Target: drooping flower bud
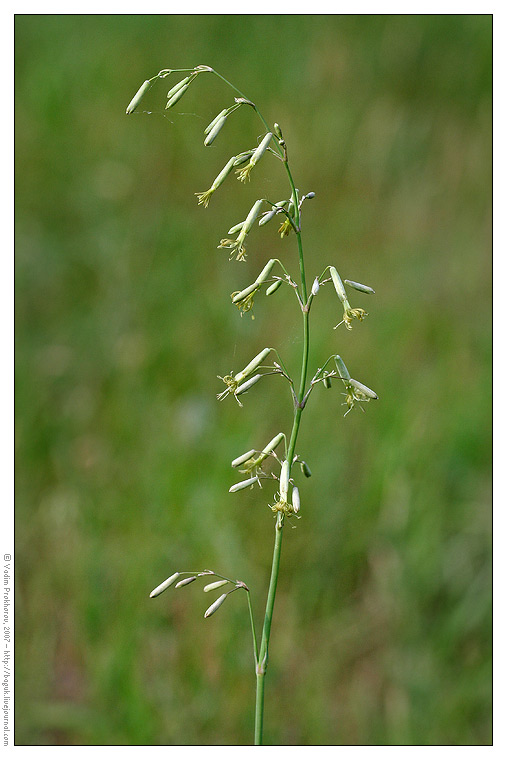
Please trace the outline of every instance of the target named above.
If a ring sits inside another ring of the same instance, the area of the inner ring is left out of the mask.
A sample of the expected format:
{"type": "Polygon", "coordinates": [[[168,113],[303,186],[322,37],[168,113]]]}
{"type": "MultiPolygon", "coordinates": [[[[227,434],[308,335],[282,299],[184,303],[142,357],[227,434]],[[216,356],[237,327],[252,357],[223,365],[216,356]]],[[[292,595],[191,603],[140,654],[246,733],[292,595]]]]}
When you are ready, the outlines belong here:
{"type": "Polygon", "coordinates": [[[258,481],[258,477],[253,477],[237,483],[230,487],[229,490],[230,493],[234,493],[244,489],[248,488],[258,481]]]}
{"type": "Polygon", "coordinates": [[[297,514],[300,510],[300,500],[299,489],[295,486],[294,485],[292,492],[292,507],[295,514],[297,514]]]}
{"type": "Polygon", "coordinates": [[[280,501],[286,502],[288,493],[289,477],[289,462],[285,459],[282,464],[280,479],[280,501]]]}
{"type": "Polygon", "coordinates": [[[214,614],[223,603],[227,597],[228,594],[222,594],[206,611],[204,614],[204,618],[207,618],[214,614]]]}
{"type": "Polygon", "coordinates": [[[236,383],[240,383],[244,380],[258,367],[259,367],[269,354],[272,348],[265,348],[254,357],[251,361],[241,372],[236,374],[234,378],[236,383]]]}
{"type": "Polygon", "coordinates": [[[357,395],[362,394],[366,397],[370,399],[378,399],[378,396],[375,391],[372,390],[360,382],[350,378],[349,383],[354,389],[354,390],[357,395]]]}
{"type": "Polygon", "coordinates": [[[174,106],[183,96],[187,90],[190,84],[185,84],[174,92],[174,93],[168,101],[165,107],[166,110],[174,106]]]}
{"type": "Polygon", "coordinates": [[[274,282],[266,289],[266,295],[268,296],[272,294],[277,291],[280,286],[281,286],[283,281],[282,280],[278,280],[274,282]]]}
{"type": "Polygon", "coordinates": [[[180,581],[176,584],[175,588],[179,588],[187,585],[193,582],[197,579],[197,576],[190,576],[180,581]]]}
{"type": "Polygon", "coordinates": [[[231,462],[231,466],[234,468],[238,467],[242,464],[243,464],[255,455],[256,451],[254,450],[250,450],[244,454],[239,457],[235,459],[231,462]]]}
{"type": "Polygon", "coordinates": [[[347,299],[347,295],[341,279],[335,267],[331,266],[329,270],[335,289],[340,300],[343,304],[348,303],[347,299]]]}
{"type": "Polygon", "coordinates": [[[339,375],[342,380],[350,380],[350,375],[348,370],[345,364],[342,359],[339,355],[334,355],[335,362],[339,375]]]}
{"type": "Polygon", "coordinates": [[[228,109],[223,109],[212,121],[205,129],[204,132],[205,135],[208,135],[214,127],[218,121],[227,115],[228,111],[228,109]]]}
{"type": "Polygon", "coordinates": [[[203,589],[204,592],[208,592],[212,590],[214,590],[228,583],[229,583],[229,581],[225,579],[217,581],[216,581],[206,585],[203,589]]]}
{"type": "Polygon", "coordinates": [[[180,574],[178,571],[168,578],[153,590],[150,594],[150,598],[154,598],[161,594],[168,588],[174,584],[180,574]]]}
{"type": "Polygon", "coordinates": [[[207,146],[211,145],[225,124],[226,120],[225,116],[220,118],[207,135],[204,141],[204,145],[207,146]]]}
{"type": "Polygon", "coordinates": [[[147,91],[151,85],[151,80],[146,80],[141,86],[128,105],[126,110],[126,114],[128,115],[134,112],[147,91]]]}
{"type": "Polygon", "coordinates": [[[235,396],[239,396],[246,392],[262,378],[262,374],[256,374],[245,382],[238,386],[235,392],[235,396]]]}
{"type": "Polygon", "coordinates": [[[345,283],[346,283],[358,291],[369,294],[375,294],[375,290],[374,289],[370,287],[357,282],[346,279],[345,278],[345,283]]]}
{"type": "Polygon", "coordinates": [[[167,96],[168,101],[178,92],[185,86],[190,83],[190,76],[187,76],[176,84],[168,91],[167,96]]]}

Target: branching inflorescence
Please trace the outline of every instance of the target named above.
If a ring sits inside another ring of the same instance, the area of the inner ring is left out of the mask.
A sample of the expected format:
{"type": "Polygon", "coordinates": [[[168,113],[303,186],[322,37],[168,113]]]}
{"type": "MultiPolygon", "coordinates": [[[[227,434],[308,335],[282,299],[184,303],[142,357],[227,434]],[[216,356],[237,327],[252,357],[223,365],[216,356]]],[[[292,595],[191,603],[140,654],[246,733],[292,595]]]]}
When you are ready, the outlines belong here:
{"type": "Polygon", "coordinates": [[[255,744],[262,744],[264,704],[264,685],[272,619],[278,577],[284,521],[289,518],[299,518],[301,504],[299,489],[295,482],[294,472],[297,464],[306,478],[312,475],[307,463],[296,454],[296,446],[302,413],[315,386],[320,383],[327,389],[337,380],[343,387],[345,416],[356,407],[361,407],[379,397],[373,390],[351,377],[341,356],[333,353],[309,380],[308,367],[310,337],[309,316],[315,298],[324,284],[333,283],[343,314],[335,329],[342,325],[348,330],[352,329],[354,320],[362,322],[368,314],[364,309],[351,307],[345,285],[363,294],[373,295],[374,289],[352,280],[342,280],[336,268],[330,265],[314,280],[309,293],[307,288],[301,229],[301,208],[304,201],[314,197],[313,191],[301,196],[294,183],[290,168],[286,143],[279,125],[275,123],[271,130],[257,106],[222,76],[208,66],[198,66],[192,69],[163,70],[143,83],[127,108],[126,113],[132,114],[153,84],[176,73],[185,74],[183,78],[168,91],[166,109],[174,107],[201,73],[215,74],[236,93],[233,104],[223,109],[204,130],[204,146],[211,146],[235,110],[245,106],[251,108],[260,119],[265,130],[257,144],[230,158],[206,191],[196,193],[198,204],[206,208],[215,193],[231,174],[244,183],[249,181],[252,171],[266,154],[271,153],[283,164],[289,183],[289,198],[274,202],[264,198],[255,200],[244,220],[230,228],[217,247],[230,251],[229,258],[244,261],[246,257],[246,240],[256,221],[261,228],[277,216],[280,221],[278,232],[282,238],[293,233],[297,242],[299,269],[297,276],[291,275],[279,259],[269,259],[253,283],[231,294],[232,302],[240,311],[241,316],[252,309],[255,295],[263,287],[267,296],[274,294],[283,285],[289,286],[294,292],[302,314],[303,326],[303,349],[299,383],[294,382],[275,348],[265,347],[239,372],[232,371],[220,378],[227,387],[216,396],[221,401],[231,394],[241,407],[240,397],[268,375],[279,374],[288,382],[293,400],[293,420],[290,435],[279,432],[261,449],[251,449],[234,459],[230,465],[244,477],[229,488],[231,493],[261,485],[261,480],[268,480],[278,485],[272,501],[268,506],[275,514],[275,539],[272,567],[260,644],[257,638],[249,590],[245,583],[222,576],[210,570],[176,572],[152,591],[151,597],[156,597],[170,587],[181,588],[203,577],[211,576],[218,579],[204,586],[205,593],[222,589],[222,594],[205,610],[205,619],[213,615],[234,591],[241,589],[246,592],[251,625],[257,686],[255,716],[255,744]]]}

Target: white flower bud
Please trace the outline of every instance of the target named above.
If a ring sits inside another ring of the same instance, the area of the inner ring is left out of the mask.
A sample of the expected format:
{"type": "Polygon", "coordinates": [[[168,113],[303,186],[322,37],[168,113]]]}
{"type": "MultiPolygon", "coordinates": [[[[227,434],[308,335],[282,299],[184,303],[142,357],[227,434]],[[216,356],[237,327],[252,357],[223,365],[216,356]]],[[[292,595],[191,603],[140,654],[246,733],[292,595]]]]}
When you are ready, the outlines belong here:
{"type": "Polygon", "coordinates": [[[234,493],[247,488],[251,486],[258,481],[257,477],[253,477],[246,480],[237,483],[230,487],[229,490],[230,493],[234,493]]]}
{"type": "Polygon", "coordinates": [[[206,611],[204,614],[204,618],[207,618],[211,616],[223,603],[227,597],[227,594],[222,594],[206,611]]]}
{"type": "Polygon", "coordinates": [[[300,497],[298,488],[294,485],[292,492],[292,505],[294,513],[297,514],[300,510],[300,497]]]}
{"type": "Polygon", "coordinates": [[[318,277],[316,277],[313,283],[311,290],[311,292],[313,296],[316,296],[319,291],[320,287],[319,281],[318,277]]]}
{"type": "Polygon", "coordinates": [[[260,374],[256,374],[245,382],[236,388],[235,395],[237,396],[242,394],[246,392],[261,379],[262,375],[260,374]]]}
{"type": "Polygon", "coordinates": [[[150,598],[154,598],[159,595],[164,591],[175,583],[180,574],[178,571],[168,578],[162,583],[153,590],[150,594],[150,598]]]}
{"type": "Polygon", "coordinates": [[[179,588],[187,585],[195,581],[197,577],[198,576],[190,576],[180,581],[176,584],[175,588],[179,588]]]}
{"type": "Polygon", "coordinates": [[[234,468],[238,467],[242,464],[243,464],[255,455],[256,451],[254,450],[250,450],[244,454],[239,457],[235,459],[231,462],[231,466],[234,468]]]}
{"type": "Polygon", "coordinates": [[[346,279],[345,282],[346,283],[355,289],[361,292],[363,292],[369,294],[375,294],[375,291],[370,287],[357,282],[346,279]]]}
{"type": "Polygon", "coordinates": [[[280,479],[280,501],[287,501],[288,490],[289,480],[289,462],[285,459],[282,464],[280,479]]]}
{"type": "Polygon", "coordinates": [[[204,592],[208,592],[212,590],[214,590],[230,582],[226,579],[222,580],[216,581],[206,585],[203,589],[204,592]]]}

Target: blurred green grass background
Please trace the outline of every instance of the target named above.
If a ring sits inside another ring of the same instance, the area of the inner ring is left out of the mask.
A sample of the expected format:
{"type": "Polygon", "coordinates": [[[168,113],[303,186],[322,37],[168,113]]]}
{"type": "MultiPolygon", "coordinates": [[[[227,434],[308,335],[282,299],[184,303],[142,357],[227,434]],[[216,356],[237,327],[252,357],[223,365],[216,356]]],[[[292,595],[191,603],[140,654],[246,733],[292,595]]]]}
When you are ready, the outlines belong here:
{"type": "Polygon", "coordinates": [[[377,390],[381,401],[344,418],[338,391],[315,390],[303,422],[298,449],[314,473],[301,484],[302,520],[286,532],[270,652],[265,727],[267,744],[489,744],[491,733],[491,16],[296,16],[18,15],[16,19],[16,734],[17,744],[247,744],[252,742],[254,682],[246,600],[235,594],[210,621],[201,619],[209,600],[196,585],[150,600],[148,591],[176,569],[213,568],[250,584],[260,627],[272,551],[273,516],[265,507],[271,489],[230,495],[231,459],[291,425],[288,390],[275,379],[251,391],[242,410],[230,399],[218,404],[219,375],[240,368],[263,346],[275,345],[295,373],[301,357],[301,324],[289,292],[256,299],[254,322],[231,306],[229,294],[249,283],[270,256],[282,257],[288,268],[296,267],[295,239],[280,240],[273,225],[251,232],[246,263],[230,262],[216,244],[262,194],[276,200],[287,195],[282,166],[266,156],[245,188],[229,179],[203,211],[192,194],[206,189],[232,153],[254,145],[261,130],[247,108],[234,115],[211,148],[202,147],[202,131],[214,115],[233,100],[225,84],[202,74],[173,112],[162,112],[167,80],[151,91],[139,112],[127,118],[124,110],[141,82],[161,69],[210,64],[232,81],[284,130],[297,187],[317,194],[304,208],[304,238],[309,281],[331,262],[345,276],[375,286],[375,298],[352,298],[371,313],[349,333],[331,328],[340,318],[335,296],[324,288],[314,305],[311,367],[338,351],[356,377],[377,390]]]}

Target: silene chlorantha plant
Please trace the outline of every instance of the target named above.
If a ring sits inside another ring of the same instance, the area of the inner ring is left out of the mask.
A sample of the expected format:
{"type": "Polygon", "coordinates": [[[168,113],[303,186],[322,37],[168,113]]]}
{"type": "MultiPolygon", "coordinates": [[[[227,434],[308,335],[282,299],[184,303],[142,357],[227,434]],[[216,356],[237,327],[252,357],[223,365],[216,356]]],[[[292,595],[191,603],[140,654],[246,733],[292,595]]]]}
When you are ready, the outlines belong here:
{"type": "Polygon", "coordinates": [[[348,279],[343,280],[334,265],[329,265],[315,278],[308,290],[303,251],[301,216],[303,203],[314,197],[314,192],[300,194],[293,180],[285,141],[280,127],[276,122],[271,129],[256,104],[211,67],[201,65],[191,69],[165,69],[143,83],[125,111],[132,115],[152,86],[174,75],[184,76],[168,90],[166,110],[176,105],[196,79],[209,74],[219,77],[235,94],[233,104],[221,110],[204,131],[204,145],[209,146],[214,142],[233,113],[240,108],[251,108],[263,125],[263,130],[255,145],[230,158],[206,191],[196,193],[199,205],[207,207],[216,191],[234,174],[241,183],[246,183],[260,161],[274,158],[284,167],[289,187],[284,200],[256,199],[243,221],[233,225],[217,247],[230,251],[230,260],[244,261],[246,257],[246,240],[255,223],[262,227],[277,217],[278,231],[282,238],[293,236],[297,244],[299,267],[297,273],[290,273],[280,259],[267,260],[255,281],[232,294],[232,302],[243,314],[251,310],[255,295],[262,288],[269,297],[283,286],[292,289],[302,314],[303,346],[299,382],[292,378],[275,347],[264,347],[243,369],[220,377],[226,388],[216,396],[220,401],[231,395],[241,408],[243,396],[270,375],[281,375],[288,383],[292,400],[292,427],[290,433],[277,432],[263,448],[251,448],[232,461],[231,466],[242,477],[228,490],[233,493],[260,486],[263,480],[275,481],[277,490],[269,506],[275,517],[275,536],[271,572],[261,637],[257,636],[249,588],[244,582],[226,577],[212,570],[174,572],[150,593],[155,598],[171,587],[177,590],[205,577],[204,592],[221,592],[206,610],[203,617],[209,618],[238,590],[245,592],[251,625],[256,681],[255,729],[254,740],[257,745],[263,744],[264,690],[272,621],[279,570],[284,523],[300,517],[301,501],[295,475],[312,476],[309,467],[296,451],[301,418],[314,388],[318,385],[328,389],[336,382],[343,388],[345,416],[355,408],[360,408],[378,397],[374,390],[352,377],[340,355],[334,353],[311,375],[308,365],[310,339],[309,316],[321,286],[332,284],[338,298],[341,319],[336,326],[351,330],[355,321],[362,322],[368,314],[364,309],[351,307],[346,286],[368,297],[374,293],[373,288],[348,279]]]}

